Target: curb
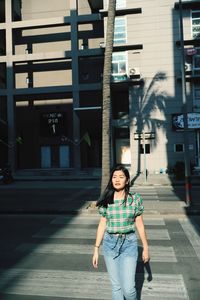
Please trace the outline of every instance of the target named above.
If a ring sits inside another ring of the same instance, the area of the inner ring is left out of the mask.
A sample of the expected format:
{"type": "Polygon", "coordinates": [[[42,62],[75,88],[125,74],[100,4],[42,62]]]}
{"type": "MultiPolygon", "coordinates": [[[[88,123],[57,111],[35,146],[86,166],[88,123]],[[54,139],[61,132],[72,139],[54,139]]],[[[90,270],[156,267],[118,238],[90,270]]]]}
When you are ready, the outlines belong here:
{"type": "MultiPolygon", "coordinates": [[[[137,183],[132,185],[131,187],[146,186],[185,186],[185,183],[183,182],[178,183],[178,182],[174,182],[169,183],[137,183]]],[[[200,186],[200,183],[199,183],[195,182],[197,183],[192,183],[191,186],[200,186]]]]}
{"type": "Polygon", "coordinates": [[[97,177],[88,177],[90,178],[86,177],[81,178],[79,177],[67,177],[57,178],[51,177],[53,178],[14,178],[14,182],[33,182],[31,181],[35,182],[37,181],[41,182],[46,181],[44,182],[49,181],[97,181],[101,179],[97,177]]]}

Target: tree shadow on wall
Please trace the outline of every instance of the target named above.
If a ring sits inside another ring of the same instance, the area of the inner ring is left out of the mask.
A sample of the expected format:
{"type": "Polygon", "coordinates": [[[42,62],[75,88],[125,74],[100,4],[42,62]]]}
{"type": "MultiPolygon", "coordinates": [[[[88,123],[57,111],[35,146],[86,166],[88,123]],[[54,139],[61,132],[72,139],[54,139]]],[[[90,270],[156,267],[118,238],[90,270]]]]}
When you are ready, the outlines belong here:
{"type": "Polygon", "coordinates": [[[151,139],[151,149],[157,146],[158,140],[158,136],[156,132],[161,129],[166,132],[165,110],[166,106],[166,100],[168,96],[166,92],[162,90],[161,86],[161,82],[167,80],[166,73],[162,72],[157,72],[151,81],[144,79],[142,84],[139,88],[134,88],[131,95],[132,99],[130,110],[131,123],[131,127],[134,127],[134,132],[137,133],[137,138],[133,141],[137,143],[137,151],[138,155],[136,171],[134,178],[131,181],[132,186],[141,172],[141,143],[142,133],[146,132],[153,133],[155,139],[151,139]]]}

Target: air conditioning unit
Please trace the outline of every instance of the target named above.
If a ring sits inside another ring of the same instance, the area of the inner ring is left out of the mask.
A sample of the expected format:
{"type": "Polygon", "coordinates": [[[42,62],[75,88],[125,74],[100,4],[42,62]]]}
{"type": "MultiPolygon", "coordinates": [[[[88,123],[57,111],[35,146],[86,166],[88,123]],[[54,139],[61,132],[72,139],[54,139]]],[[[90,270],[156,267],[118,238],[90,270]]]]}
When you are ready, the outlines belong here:
{"type": "Polygon", "coordinates": [[[129,76],[131,79],[135,79],[140,78],[140,69],[137,67],[132,67],[134,68],[130,68],[129,71],[129,76]]]}
{"type": "Polygon", "coordinates": [[[185,66],[185,71],[187,72],[192,71],[192,64],[191,63],[187,63],[186,61],[185,66]]]}
{"type": "Polygon", "coordinates": [[[105,48],[105,42],[100,42],[99,44],[100,48],[105,48]]]}

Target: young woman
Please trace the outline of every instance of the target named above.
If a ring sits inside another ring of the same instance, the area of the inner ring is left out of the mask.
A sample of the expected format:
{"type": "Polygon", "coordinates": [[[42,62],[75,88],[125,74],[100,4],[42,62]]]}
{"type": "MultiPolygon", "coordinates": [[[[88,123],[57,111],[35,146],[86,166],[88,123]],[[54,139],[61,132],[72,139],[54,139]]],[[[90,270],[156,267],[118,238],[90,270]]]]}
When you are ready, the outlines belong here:
{"type": "Polygon", "coordinates": [[[143,246],[142,258],[145,264],[149,259],[148,245],[143,221],[142,214],[144,209],[143,205],[143,201],[140,195],[136,193],[130,193],[130,176],[128,170],[122,166],[117,166],[112,172],[107,186],[97,203],[98,209],[101,216],[97,231],[96,240],[94,247],[93,262],[94,269],[98,267],[99,252],[99,248],[103,239],[103,252],[106,265],[112,287],[112,300],[136,300],[137,298],[135,286],[135,276],[138,253],[137,238],[136,240],[135,228],[137,229],[143,246]]]}

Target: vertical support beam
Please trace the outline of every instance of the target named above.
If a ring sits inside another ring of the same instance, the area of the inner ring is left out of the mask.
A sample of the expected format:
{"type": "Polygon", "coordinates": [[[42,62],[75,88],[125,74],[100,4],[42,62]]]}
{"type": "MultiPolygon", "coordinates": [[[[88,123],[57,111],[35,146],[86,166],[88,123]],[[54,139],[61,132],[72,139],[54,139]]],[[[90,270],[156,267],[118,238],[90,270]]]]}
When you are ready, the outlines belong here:
{"type": "Polygon", "coordinates": [[[78,12],[77,0],[70,0],[70,5],[71,27],[71,48],[72,58],[71,56],[72,62],[72,87],[73,107],[73,137],[74,143],[73,160],[74,168],[78,171],[81,167],[80,146],[80,123],[79,118],[77,114],[74,110],[74,108],[80,107],[79,106],[79,75],[78,54],[78,37],[77,10],[78,12]]]}
{"type": "Polygon", "coordinates": [[[143,148],[143,152],[144,166],[143,168],[144,172],[144,177],[146,183],[147,180],[147,174],[146,159],[146,148],[145,137],[145,133],[143,130],[142,134],[143,148]]]}
{"type": "Polygon", "coordinates": [[[133,154],[134,146],[134,127],[133,123],[134,109],[134,103],[133,105],[134,96],[133,87],[129,87],[129,119],[130,137],[130,142],[131,160],[131,164],[130,175],[136,174],[135,173],[136,168],[136,164],[135,162],[137,161],[133,154]]]}
{"type": "Polygon", "coordinates": [[[183,21],[182,10],[182,2],[183,1],[179,0],[179,4],[180,32],[181,55],[181,64],[182,84],[182,98],[183,110],[184,130],[183,132],[184,136],[184,145],[185,147],[184,152],[185,172],[185,194],[186,198],[185,201],[188,207],[192,204],[191,193],[190,170],[190,164],[189,149],[188,128],[188,121],[187,117],[188,111],[187,103],[186,90],[185,69],[185,62],[184,41],[183,21]]]}
{"type": "Polygon", "coordinates": [[[12,0],[6,0],[5,3],[6,35],[6,68],[7,98],[7,113],[8,135],[8,142],[9,146],[8,153],[8,162],[10,166],[12,171],[14,171],[16,167],[15,150],[16,150],[15,135],[15,118],[14,107],[13,86],[13,81],[14,83],[13,76],[14,76],[13,71],[13,62],[12,58],[13,52],[12,26],[12,0]]]}

